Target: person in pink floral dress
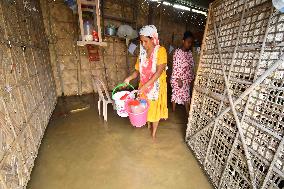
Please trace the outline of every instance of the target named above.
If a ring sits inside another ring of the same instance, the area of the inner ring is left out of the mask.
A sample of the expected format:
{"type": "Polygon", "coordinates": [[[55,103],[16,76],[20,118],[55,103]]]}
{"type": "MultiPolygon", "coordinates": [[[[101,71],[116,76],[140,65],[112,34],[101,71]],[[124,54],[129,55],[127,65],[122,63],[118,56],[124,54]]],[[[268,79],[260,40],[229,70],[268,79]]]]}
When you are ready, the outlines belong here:
{"type": "Polygon", "coordinates": [[[194,74],[193,70],[194,66],[194,61],[192,55],[191,48],[193,41],[193,36],[191,32],[185,32],[184,34],[182,47],[175,50],[173,58],[173,66],[171,80],[172,91],[172,95],[171,102],[172,100],[173,111],[175,111],[176,105],[177,104],[185,105],[187,113],[189,112],[190,96],[190,90],[191,84],[194,78],[194,74]]]}

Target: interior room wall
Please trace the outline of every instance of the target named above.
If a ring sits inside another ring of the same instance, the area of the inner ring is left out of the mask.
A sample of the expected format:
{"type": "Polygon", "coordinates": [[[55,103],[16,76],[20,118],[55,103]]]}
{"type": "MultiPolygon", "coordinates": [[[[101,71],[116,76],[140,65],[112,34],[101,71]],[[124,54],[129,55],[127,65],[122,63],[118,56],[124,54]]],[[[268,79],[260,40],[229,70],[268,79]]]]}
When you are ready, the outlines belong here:
{"type": "MultiPolygon", "coordinates": [[[[104,36],[103,40],[108,43],[107,47],[99,47],[100,61],[89,62],[87,47],[78,47],[76,44],[79,34],[77,15],[72,13],[72,11],[65,5],[63,0],[47,1],[41,1],[46,31],[48,38],[51,57],[51,62],[56,84],[57,94],[59,97],[63,94],[68,96],[84,94],[93,92],[93,88],[91,82],[91,76],[94,75],[104,81],[110,91],[118,84],[122,82],[126,76],[134,70],[134,66],[137,59],[139,48],[137,48],[133,56],[130,54],[126,45],[125,40],[117,37],[112,37],[104,36]]],[[[191,19],[189,13],[183,13],[161,4],[162,8],[156,4],[151,4],[147,1],[143,0],[130,1],[126,0],[103,0],[102,13],[104,15],[102,19],[104,25],[113,24],[118,27],[122,24],[130,24],[134,29],[138,29],[147,24],[153,22],[159,29],[161,44],[169,50],[170,46],[177,47],[181,44],[183,32],[187,29],[191,29],[195,33],[201,33],[205,25],[196,26],[199,22],[199,18],[191,19]],[[153,11],[153,18],[149,18],[149,12],[153,11]]],[[[169,68],[171,65],[172,56],[169,52],[169,68]]],[[[138,41],[133,42],[138,45],[138,41]]],[[[134,81],[134,86],[138,83],[134,81]]]]}
{"type": "Polygon", "coordinates": [[[23,1],[17,0],[13,1],[7,0],[1,0],[0,3],[0,96],[0,188],[24,188],[29,179],[42,137],[56,103],[56,96],[55,85],[51,69],[50,58],[48,43],[46,39],[40,5],[37,0],[29,0],[23,1]]]}

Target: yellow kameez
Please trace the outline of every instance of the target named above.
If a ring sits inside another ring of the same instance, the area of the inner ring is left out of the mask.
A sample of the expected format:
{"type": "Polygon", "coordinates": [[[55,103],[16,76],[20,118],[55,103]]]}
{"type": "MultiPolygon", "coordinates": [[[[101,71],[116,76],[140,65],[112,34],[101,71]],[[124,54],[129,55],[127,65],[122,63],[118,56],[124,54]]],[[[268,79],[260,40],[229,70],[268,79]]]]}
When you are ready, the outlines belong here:
{"type": "MultiPolygon", "coordinates": [[[[160,82],[160,87],[159,96],[157,100],[151,100],[149,101],[150,105],[148,113],[147,121],[150,122],[157,122],[161,120],[159,119],[167,119],[168,117],[167,98],[167,85],[166,80],[167,76],[166,74],[166,70],[164,70],[159,78],[160,82]]],[[[167,55],[166,50],[164,47],[160,47],[158,51],[158,56],[157,54],[158,59],[157,61],[157,65],[165,64],[166,63],[167,65],[167,55]]],[[[138,72],[139,70],[139,58],[138,58],[136,63],[135,68],[138,72]]]]}

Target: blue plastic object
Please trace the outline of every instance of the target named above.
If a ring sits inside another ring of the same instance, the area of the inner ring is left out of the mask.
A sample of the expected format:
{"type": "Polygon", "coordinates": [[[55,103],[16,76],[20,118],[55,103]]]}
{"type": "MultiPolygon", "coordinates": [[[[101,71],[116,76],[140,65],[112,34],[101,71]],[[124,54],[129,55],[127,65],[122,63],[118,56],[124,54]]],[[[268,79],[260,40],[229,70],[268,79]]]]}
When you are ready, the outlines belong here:
{"type": "Polygon", "coordinates": [[[140,103],[143,107],[144,108],[148,107],[147,106],[147,101],[143,99],[142,100],[141,98],[140,103]]]}
{"type": "Polygon", "coordinates": [[[77,11],[77,5],[76,0],[64,0],[64,2],[73,12],[74,13],[78,12],[77,11]]]}
{"type": "Polygon", "coordinates": [[[275,8],[277,9],[282,13],[284,13],[284,0],[272,0],[272,2],[275,8]]]}

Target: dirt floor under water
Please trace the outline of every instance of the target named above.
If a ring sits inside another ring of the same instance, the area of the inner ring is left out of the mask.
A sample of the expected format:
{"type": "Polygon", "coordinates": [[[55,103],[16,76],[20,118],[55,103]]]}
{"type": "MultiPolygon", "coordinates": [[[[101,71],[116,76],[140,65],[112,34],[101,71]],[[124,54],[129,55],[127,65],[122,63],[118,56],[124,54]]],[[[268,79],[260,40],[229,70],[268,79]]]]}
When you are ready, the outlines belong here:
{"type": "Polygon", "coordinates": [[[109,104],[108,123],[104,122],[102,116],[98,116],[96,101],[92,95],[77,97],[60,98],[47,129],[38,154],[27,189],[137,189],[209,189],[213,188],[202,171],[197,161],[185,143],[184,138],[186,126],[186,116],[182,107],[178,107],[175,113],[170,112],[169,119],[160,123],[157,133],[157,140],[153,142],[149,131],[146,127],[142,128],[133,128],[130,124],[127,118],[121,118],[115,113],[109,104]],[[73,111],[71,114],[70,110],[79,110],[83,111],[73,111]]]}

